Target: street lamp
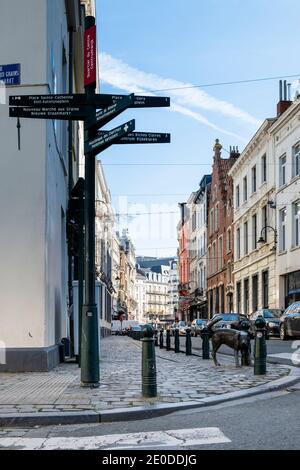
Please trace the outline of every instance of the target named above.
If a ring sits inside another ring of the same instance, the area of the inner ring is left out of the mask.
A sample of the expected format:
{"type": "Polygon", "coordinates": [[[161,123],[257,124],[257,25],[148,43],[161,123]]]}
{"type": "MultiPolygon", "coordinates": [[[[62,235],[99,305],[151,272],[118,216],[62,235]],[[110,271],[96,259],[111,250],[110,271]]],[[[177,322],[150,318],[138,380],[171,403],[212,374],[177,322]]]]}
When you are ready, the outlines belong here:
{"type": "Polygon", "coordinates": [[[273,226],[265,225],[261,230],[260,237],[257,242],[259,244],[267,243],[266,242],[266,231],[267,229],[271,229],[273,231],[274,235],[274,245],[271,249],[271,251],[276,251],[277,239],[277,230],[272,227],[273,226]],[[263,231],[265,231],[265,239],[262,235],[263,231]]]}

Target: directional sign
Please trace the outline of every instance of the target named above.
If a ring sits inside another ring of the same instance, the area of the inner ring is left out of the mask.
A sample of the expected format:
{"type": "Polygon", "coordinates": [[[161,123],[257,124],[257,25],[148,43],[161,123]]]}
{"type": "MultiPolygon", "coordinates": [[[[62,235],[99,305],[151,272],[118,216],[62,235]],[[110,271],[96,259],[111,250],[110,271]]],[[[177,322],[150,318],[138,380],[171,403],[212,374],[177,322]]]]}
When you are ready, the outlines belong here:
{"type": "MultiPolygon", "coordinates": [[[[62,105],[67,106],[90,105],[96,108],[106,108],[123,100],[123,99],[128,97],[128,95],[95,94],[93,98],[93,103],[88,103],[87,100],[86,94],[73,94],[69,95],[63,94],[58,94],[54,95],[25,95],[9,96],[9,104],[12,106],[20,106],[49,107],[62,105]]],[[[170,97],[144,96],[135,95],[132,104],[128,107],[133,108],[162,107],[170,107],[170,97]]]]}
{"type": "Polygon", "coordinates": [[[50,108],[45,108],[23,107],[9,107],[9,117],[16,117],[38,119],[44,119],[67,120],[85,120],[87,113],[86,109],[83,107],[73,106],[71,107],[53,106],[50,108]]]}
{"type": "Polygon", "coordinates": [[[104,133],[104,134],[96,137],[85,143],[85,154],[92,153],[96,154],[99,153],[118,141],[121,138],[135,129],[135,120],[131,120],[124,124],[104,133]]]}
{"type": "Polygon", "coordinates": [[[40,107],[44,107],[48,108],[54,106],[72,106],[85,105],[87,101],[86,94],[55,94],[51,95],[25,95],[9,96],[9,106],[21,106],[40,107]]]}
{"type": "MultiPolygon", "coordinates": [[[[135,95],[133,103],[130,107],[134,108],[157,107],[170,107],[170,97],[147,96],[143,96],[135,95]]],[[[123,95],[97,94],[99,95],[95,95],[95,104],[100,107],[106,107],[117,102],[125,96],[123,95]]]]}
{"type": "Polygon", "coordinates": [[[85,29],[84,40],[84,85],[87,86],[96,83],[96,26],[94,25],[86,30],[85,29]]]}
{"type": "MultiPolygon", "coordinates": [[[[168,133],[161,133],[133,132],[129,133],[116,142],[116,144],[141,144],[166,143],[170,143],[171,139],[171,135],[168,133]]],[[[108,132],[106,131],[99,131],[98,134],[99,136],[104,135],[108,132]]]]}
{"type": "Polygon", "coordinates": [[[130,96],[125,96],[120,100],[109,106],[97,112],[95,118],[90,118],[92,119],[87,118],[86,125],[88,129],[97,128],[95,129],[102,127],[129,107],[133,104],[134,94],[128,95],[130,96]]]}

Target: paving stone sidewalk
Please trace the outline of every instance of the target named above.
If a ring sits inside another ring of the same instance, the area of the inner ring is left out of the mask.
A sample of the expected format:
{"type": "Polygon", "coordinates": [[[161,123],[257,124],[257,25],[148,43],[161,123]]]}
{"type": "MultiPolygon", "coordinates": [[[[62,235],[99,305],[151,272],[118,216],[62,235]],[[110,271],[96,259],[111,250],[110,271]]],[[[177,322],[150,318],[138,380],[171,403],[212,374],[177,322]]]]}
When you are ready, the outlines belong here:
{"type": "Polygon", "coordinates": [[[233,358],[221,356],[222,367],[214,367],[211,360],[204,360],[196,356],[187,356],[181,353],[176,354],[172,351],[156,348],[158,395],[157,399],[144,399],[141,395],[141,351],[142,343],[127,337],[112,336],[101,341],[101,381],[99,389],[89,389],[80,387],[80,371],[76,364],[66,363],[47,373],[0,373],[0,414],[44,412],[74,412],[91,410],[98,412],[106,410],[151,405],[158,403],[176,403],[194,401],[200,401],[205,398],[256,387],[273,381],[289,374],[290,368],[284,365],[268,364],[268,373],[264,376],[253,376],[253,367],[236,368],[233,363],[233,358]]]}

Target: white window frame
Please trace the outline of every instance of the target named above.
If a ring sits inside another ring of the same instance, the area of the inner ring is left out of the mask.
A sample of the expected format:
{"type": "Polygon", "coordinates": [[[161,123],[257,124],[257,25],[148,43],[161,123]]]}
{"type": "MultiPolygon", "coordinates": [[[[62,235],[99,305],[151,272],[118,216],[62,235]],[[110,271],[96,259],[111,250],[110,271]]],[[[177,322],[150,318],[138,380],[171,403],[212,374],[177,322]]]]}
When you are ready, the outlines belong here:
{"type": "Polygon", "coordinates": [[[286,163],[287,157],[286,159],[286,154],[284,154],[279,157],[279,187],[284,186],[286,183],[286,163]]]}
{"type": "Polygon", "coordinates": [[[247,174],[243,179],[243,202],[246,202],[248,198],[248,185],[247,174]]]}
{"type": "Polygon", "coordinates": [[[300,200],[296,201],[292,204],[292,216],[293,220],[292,224],[293,236],[293,247],[299,247],[300,245],[300,200]],[[298,207],[297,213],[295,210],[298,207]]]}
{"type": "Polygon", "coordinates": [[[286,207],[284,208],[282,208],[279,212],[279,250],[280,252],[284,252],[286,249],[286,221],[287,211],[286,207]],[[282,219],[283,213],[284,215],[284,219],[282,219]]]}
{"type": "Polygon", "coordinates": [[[245,221],[243,225],[243,229],[244,239],[243,237],[244,244],[243,242],[244,248],[244,256],[248,255],[249,251],[249,245],[248,241],[249,233],[249,226],[248,221],[245,221]]]}
{"type": "Polygon", "coordinates": [[[256,165],[254,165],[251,170],[251,186],[252,194],[256,192],[257,188],[257,170],[256,165]]]}
{"type": "Polygon", "coordinates": [[[300,175],[300,142],[297,142],[292,148],[292,177],[295,177],[300,175]]]}
{"type": "Polygon", "coordinates": [[[241,257],[241,241],[240,232],[240,228],[238,227],[236,232],[237,248],[237,259],[238,261],[241,257]]]}
{"type": "Polygon", "coordinates": [[[262,184],[266,182],[267,180],[267,156],[265,153],[261,158],[261,182],[262,184]]]}

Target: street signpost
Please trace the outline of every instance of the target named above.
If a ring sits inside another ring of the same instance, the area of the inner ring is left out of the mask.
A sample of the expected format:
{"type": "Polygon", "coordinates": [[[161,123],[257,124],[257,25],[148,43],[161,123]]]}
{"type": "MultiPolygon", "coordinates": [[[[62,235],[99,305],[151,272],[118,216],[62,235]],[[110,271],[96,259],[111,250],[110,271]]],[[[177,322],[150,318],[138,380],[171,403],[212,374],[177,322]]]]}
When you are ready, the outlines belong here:
{"type": "MultiPolygon", "coordinates": [[[[169,107],[171,102],[169,97],[125,95],[95,94],[97,74],[96,33],[95,18],[89,15],[85,20],[84,69],[85,94],[25,95],[9,96],[9,117],[17,117],[18,137],[20,132],[20,118],[67,120],[84,120],[85,148],[84,226],[84,268],[85,290],[84,303],[79,321],[81,325],[81,345],[80,350],[81,384],[85,386],[95,387],[99,386],[99,335],[100,331],[95,293],[95,282],[96,278],[95,263],[95,169],[96,155],[114,144],[170,143],[170,134],[162,133],[132,132],[136,129],[134,119],[111,130],[105,131],[98,130],[128,108],[169,107]]],[[[17,67],[15,71],[11,70],[11,79],[18,80],[17,67]]],[[[2,70],[0,65],[0,79],[2,70]]]]}
{"type": "MultiPolygon", "coordinates": [[[[130,132],[125,136],[121,138],[114,143],[119,144],[143,144],[164,143],[170,143],[171,137],[169,133],[159,133],[137,132],[130,132]]],[[[98,136],[105,136],[109,131],[98,131],[98,136]]]]}
{"type": "Polygon", "coordinates": [[[135,120],[131,120],[126,123],[102,134],[97,136],[93,139],[91,139],[85,143],[85,154],[97,154],[107,148],[114,143],[115,143],[121,138],[135,129],[135,120]]]}

